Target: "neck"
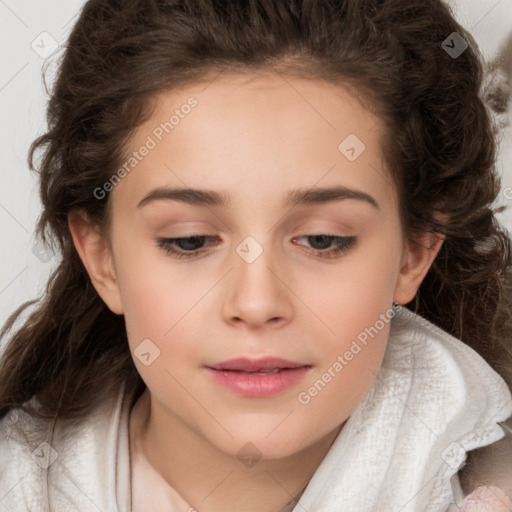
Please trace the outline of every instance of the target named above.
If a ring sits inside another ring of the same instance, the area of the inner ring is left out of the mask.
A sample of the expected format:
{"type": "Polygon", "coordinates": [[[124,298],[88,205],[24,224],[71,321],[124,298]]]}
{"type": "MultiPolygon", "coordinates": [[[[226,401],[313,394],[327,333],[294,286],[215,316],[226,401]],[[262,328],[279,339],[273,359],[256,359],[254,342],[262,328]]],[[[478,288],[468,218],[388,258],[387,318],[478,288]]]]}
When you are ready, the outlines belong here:
{"type": "Polygon", "coordinates": [[[193,430],[178,418],[167,414],[164,422],[161,416],[154,413],[147,389],[134,406],[130,415],[130,442],[164,480],[173,489],[193,508],[202,512],[276,512],[291,503],[297,502],[340,431],[343,425],[319,441],[295,454],[279,459],[261,459],[256,462],[250,461],[243,463],[239,457],[228,454],[214,446],[198,432],[193,430]]]}

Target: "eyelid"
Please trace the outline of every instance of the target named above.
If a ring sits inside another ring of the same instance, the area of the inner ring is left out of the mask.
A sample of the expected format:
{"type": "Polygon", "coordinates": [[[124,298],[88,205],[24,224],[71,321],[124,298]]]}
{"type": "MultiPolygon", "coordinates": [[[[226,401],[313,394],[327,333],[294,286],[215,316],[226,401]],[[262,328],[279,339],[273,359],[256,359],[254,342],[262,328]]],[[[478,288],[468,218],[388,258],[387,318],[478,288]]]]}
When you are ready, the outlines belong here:
{"type": "MultiPolygon", "coordinates": [[[[309,233],[302,235],[293,237],[292,242],[300,238],[321,237],[331,238],[333,242],[339,241],[333,248],[325,249],[303,249],[308,253],[314,256],[324,259],[331,259],[338,258],[345,253],[349,251],[357,244],[358,240],[356,236],[342,236],[325,232],[323,233],[309,233]]],[[[199,239],[212,240],[220,238],[216,235],[200,234],[191,234],[193,235],[163,238],[161,237],[156,239],[157,246],[173,257],[179,259],[183,258],[188,259],[193,259],[198,258],[201,254],[210,252],[208,248],[200,248],[190,251],[176,249],[173,244],[184,239],[199,239]]]]}

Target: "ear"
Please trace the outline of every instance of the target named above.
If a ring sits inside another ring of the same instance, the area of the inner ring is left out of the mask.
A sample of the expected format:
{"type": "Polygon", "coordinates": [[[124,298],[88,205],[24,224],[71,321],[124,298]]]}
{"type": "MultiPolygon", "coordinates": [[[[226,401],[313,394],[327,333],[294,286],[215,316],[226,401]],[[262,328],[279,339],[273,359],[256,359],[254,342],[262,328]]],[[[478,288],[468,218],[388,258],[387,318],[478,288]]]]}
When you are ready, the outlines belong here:
{"type": "Polygon", "coordinates": [[[86,213],[76,210],[72,210],[68,215],[68,224],[73,240],[75,247],[95,289],[111,311],[117,314],[123,314],[123,310],[120,292],[113,262],[113,256],[108,241],[99,226],[91,222],[86,213]]]}
{"type": "Polygon", "coordinates": [[[429,233],[424,233],[424,235],[415,241],[407,240],[402,259],[400,272],[394,294],[394,302],[400,304],[407,304],[414,298],[419,287],[440,249],[444,240],[439,234],[429,233]]]}

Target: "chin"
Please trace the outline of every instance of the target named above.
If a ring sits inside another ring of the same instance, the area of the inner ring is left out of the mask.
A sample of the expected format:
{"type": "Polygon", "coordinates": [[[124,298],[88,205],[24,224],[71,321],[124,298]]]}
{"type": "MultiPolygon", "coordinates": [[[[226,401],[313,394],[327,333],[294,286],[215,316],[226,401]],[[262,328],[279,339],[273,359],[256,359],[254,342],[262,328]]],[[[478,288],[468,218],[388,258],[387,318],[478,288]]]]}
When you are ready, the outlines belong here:
{"type": "Polygon", "coordinates": [[[252,431],[239,432],[238,436],[236,432],[230,431],[235,438],[229,440],[224,438],[224,442],[219,443],[215,442],[217,448],[231,456],[239,458],[242,462],[249,465],[259,460],[275,460],[287,458],[299,452],[308,446],[309,443],[305,440],[297,439],[292,439],[287,435],[280,435],[276,432],[268,437],[269,430],[262,431],[253,429],[252,431]]]}

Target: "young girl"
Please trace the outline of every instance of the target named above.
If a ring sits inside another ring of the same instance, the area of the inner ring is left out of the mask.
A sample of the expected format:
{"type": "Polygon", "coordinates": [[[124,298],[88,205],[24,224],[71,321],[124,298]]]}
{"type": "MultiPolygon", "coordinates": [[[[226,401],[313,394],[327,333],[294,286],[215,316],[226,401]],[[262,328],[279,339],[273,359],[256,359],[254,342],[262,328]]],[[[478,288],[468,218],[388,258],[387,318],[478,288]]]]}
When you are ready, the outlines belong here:
{"type": "MultiPolygon", "coordinates": [[[[8,341],[0,364],[0,509],[20,511],[222,511],[265,512],[404,511],[439,512],[472,506],[467,496],[481,483],[496,497],[494,510],[508,506],[512,475],[494,466],[505,461],[512,404],[511,323],[503,285],[512,265],[510,240],[495,218],[492,205],[500,190],[495,170],[495,129],[481,96],[482,66],[476,43],[440,0],[339,0],[335,1],[91,0],[86,3],[68,41],[48,108],[48,131],[33,143],[29,161],[41,149],[40,175],[43,210],[37,230],[45,242],[57,241],[62,260],[48,284],[47,294],[8,341]],[[485,471],[464,472],[472,453],[504,442],[485,471]]],[[[17,309],[3,328],[5,335],[28,303],[17,309]]]]}

